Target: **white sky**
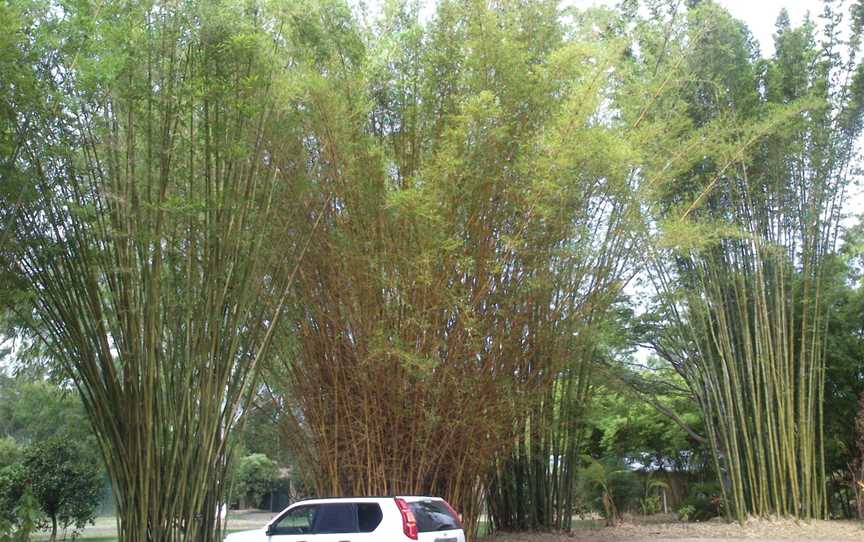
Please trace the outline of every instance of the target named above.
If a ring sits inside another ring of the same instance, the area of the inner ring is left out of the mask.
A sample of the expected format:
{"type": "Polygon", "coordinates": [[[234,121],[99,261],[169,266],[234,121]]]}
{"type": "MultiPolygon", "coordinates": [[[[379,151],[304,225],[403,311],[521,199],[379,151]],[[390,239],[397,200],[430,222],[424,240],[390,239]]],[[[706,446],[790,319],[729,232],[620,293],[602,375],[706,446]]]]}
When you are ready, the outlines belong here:
{"type": "MultiPolygon", "coordinates": [[[[796,26],[801,23],[807,13],[815,20],[822,11],[822,0],[716,0],[718,4],[722,5],[735,17],[746,23],[755,37],[759,40],[763,55],[769,56],[773,51],[773,39],[774,25],[781,9],[785,7],[789,13],[792,24],[796,26]]],[[[617,0],[564,0],[564,3],[580,7],[586,7],[598,5],[614,5],[617,0]]],[[[847,5],[850,0],[846,0],[847,5]]]]}

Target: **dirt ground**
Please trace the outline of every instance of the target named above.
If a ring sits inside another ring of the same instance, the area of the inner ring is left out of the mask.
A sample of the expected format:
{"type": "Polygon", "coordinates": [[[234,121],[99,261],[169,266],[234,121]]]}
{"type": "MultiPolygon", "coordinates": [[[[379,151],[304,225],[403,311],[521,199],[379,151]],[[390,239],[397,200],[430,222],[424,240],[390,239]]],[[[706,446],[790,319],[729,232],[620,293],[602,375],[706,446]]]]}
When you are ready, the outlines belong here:
{"type": "MultiPolygon", "coordinates": [[[[664,522],[665,518],[654,518],[648,521],[632,520],[613,528],[602,527],[601,521],[581,521],[571,534],[548,534],[526,533],[502,534],[481,538],[481,542],[673,542],[864,542],[864,523],[847,521],[815,521],[807,523],[784,520],[772,521],[751,521],[743,525],[719,522],[693,523],[664,522]]],[[[113,542],[116,538],[115,518],[98,518],[95,526],[87,527],[79,541],[96,542],[113,542]]],[[[273,516],[269,513],[245,511],[229,515],[228,527],[229,531],[260,528],[273,516]]]]}
{"type": "Polygon", "coordinates": [[[641,524],[625,523],[612,529],[604,527],[577,529],[570,535],[552,534],[501,534],[483,540],[490,542],[638,542],[646,541],[659,542],[663,541],[692,542],[712,541],[721,542],[777,542],[781,541],[808,542],[814,541],[825,542],[864,542],[864,524],[848,521],[814,521],[807,523],[786,520],[770,521],[754,521],[742,525],[719,522],[695,523],[661,523],[641,524]]]}

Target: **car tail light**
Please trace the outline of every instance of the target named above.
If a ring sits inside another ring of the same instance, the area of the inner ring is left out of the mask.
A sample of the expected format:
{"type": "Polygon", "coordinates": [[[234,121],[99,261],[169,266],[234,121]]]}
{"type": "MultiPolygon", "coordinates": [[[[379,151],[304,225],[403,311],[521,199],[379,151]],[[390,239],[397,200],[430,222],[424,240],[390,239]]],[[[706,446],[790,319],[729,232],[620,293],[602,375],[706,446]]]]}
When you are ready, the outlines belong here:
{"type": "Polygon", "coordinates": [[[458,522],[460,529],[464,529],[462,522],[462,515],[456,512],[454,508],[445,500],[443,503],[447,508],[450,512],[453,517],[458,522]]]}
{"type": "Polygon", "coordinates": [[[404,499],[396,498],[395,501],[399,509],[402,516],[403,528],[403,532],[409,539],[416,540],[418,539],[418,530],[416,520],[414,515],[408,504],[404,499]]]}

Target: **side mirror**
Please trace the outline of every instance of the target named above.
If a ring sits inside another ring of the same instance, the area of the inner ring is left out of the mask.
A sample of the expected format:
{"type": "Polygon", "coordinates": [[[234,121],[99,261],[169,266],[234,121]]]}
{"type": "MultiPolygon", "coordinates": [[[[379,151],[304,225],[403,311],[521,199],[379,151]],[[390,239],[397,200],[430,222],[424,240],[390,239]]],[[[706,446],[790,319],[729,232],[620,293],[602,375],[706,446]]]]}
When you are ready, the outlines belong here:
{"type": "Polygon", "coordinates": [[[274,533],[274,529],[272,525],[267,525],[265,532],[266,536],[272,536],[274,533]]]}

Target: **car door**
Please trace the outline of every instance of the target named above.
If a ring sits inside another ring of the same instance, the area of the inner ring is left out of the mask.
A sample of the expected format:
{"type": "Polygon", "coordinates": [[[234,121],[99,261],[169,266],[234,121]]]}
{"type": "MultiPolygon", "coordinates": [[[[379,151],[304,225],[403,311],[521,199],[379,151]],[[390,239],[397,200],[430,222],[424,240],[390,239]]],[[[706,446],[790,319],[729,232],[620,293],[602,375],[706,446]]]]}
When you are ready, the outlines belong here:
{"type": "Polygon", "coordinates": [[[291,508],[275,521],[268,526],[267,531],[267,538],[268,542],[317,542],[313,532],[315,521],[318,511],[317,505],[312,504],[310,505],[301,505],[291,508]]]}
{"type": "Polygon", "coordinates": [[[377,539],[370,533],[382,522],[380,508],[376,503],[373,508],[367,503],[342,502],[332,502],[301,505],[290,509],[268,528],[268,542],[371,542],[377,539]],[[358,509],[361,509],[362,526],[358,519],[358,509]]]}
{"type": "Polygon", "coordinates": [[[357,512],[357,504],[352,502],[330,502],[318,504],[313,525],[313,537],[305,542],[361,542],[361,536],[359,532],[357,512]]]}

